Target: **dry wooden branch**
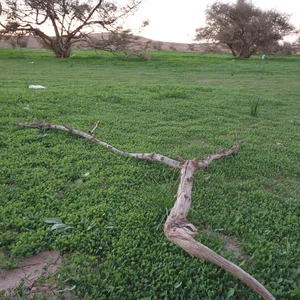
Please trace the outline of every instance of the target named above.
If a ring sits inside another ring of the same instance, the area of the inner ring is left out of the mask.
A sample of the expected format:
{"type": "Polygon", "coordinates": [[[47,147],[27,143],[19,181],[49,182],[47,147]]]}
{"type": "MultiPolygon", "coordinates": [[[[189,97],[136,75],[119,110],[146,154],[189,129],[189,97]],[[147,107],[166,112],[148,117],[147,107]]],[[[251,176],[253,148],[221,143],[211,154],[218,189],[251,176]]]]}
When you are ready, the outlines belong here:
{"type": "Polygon", "coordinates": [[[33,121],[32,123],[15,123],[15,125],[32,128],[53,129],[65,131],[82,137],[106,147],[112,151],[124,155],[130,156],[139,159],[163,163],[167,165],[181,170],[180,181],[176,197],[176,201],[168,217],[164,226],[164,230],[165,234],[168,239],[182,248],[192,256],[204,259],[213,263],[231,273],[245,283],[264,299],[271,300],[275,298],[267,289],[254,278],[238,266],[219,255],[209,248],[194,239],[197,234],[197,228],[186,219],[191,205],[191,194],[193,185],[194,175],[200,168],[207,168],[212,161],[237,153],[239,150],[243,141],[239,140],[236,145],[232,147],[228,150],[222,149],[215,154],[210,155],[202,161],[190,160],[184,160],[181,156],[175,155],[180,161],[174,160],[162,155],[154,153],[132,153],[120,150],[96,138],[92,133],[98,125],[98,121],[92,131],[88,133],[67,127],[64,123],[62,126],[56,125],[52,125],[49,123],[33,121]]]}
{"type": "Polygon", "coordinates": [[[253,277],[246,272],[242,268],[227,260],[193,238],[197,235],[197,228],[186,219],[191,203],[191,193],[193,185],[193,175],[199,168],[208,167],[209,163],[216,159],[236,153],[239,149],[242,141],[238,141],[237,145],[226,151],[212,155],[200,162],[188,159],[181,169],[181,179],[178,189],[176,201],[166,221],[164,228],[164,232],[168,239],[182,248],[192,256],[204,259],[213,263],[219,266],[237,277],[265,299],[275,299],[273,295],[261,284],[253,277]]]}
{"type": "Polygon", "coordinates": [[[98,126],[99,125],[99,121],[98,120],[95,124],[95,125],[91,131],[88,132],[91,134],[93,134],[95,130],[98,126]]]}
{"type": "Polygon", "coordinates": [[[155,162],[160,162],[168,165],[175,168],[181,168],[181,163],[177,161],[162,155],[154,153],[132,153],[120,150],[107,143],[100,140],[96,138],[93,134],[84,132],[74,129],[67,127],[65,124],[61,125],[54,125],[45,122],[41,123],[34,120],[30,123],[15,123],[14,125],[27,127],[29,128],[33,128],[50,129],[59,130],[71,133],[82,137],[108,148],[110,150],[117,153],[133,157],[137,159],[154,161],[155,162]]]}

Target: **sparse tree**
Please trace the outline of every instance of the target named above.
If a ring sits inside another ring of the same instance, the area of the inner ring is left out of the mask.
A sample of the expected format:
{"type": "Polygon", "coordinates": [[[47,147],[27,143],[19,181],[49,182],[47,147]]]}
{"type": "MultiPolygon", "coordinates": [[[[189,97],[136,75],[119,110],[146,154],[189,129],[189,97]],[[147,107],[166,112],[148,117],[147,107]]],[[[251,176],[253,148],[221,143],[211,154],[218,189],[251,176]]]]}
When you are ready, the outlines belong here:
{"type": "Polygon", "coordinates": [[[127,16],[135,11],[142,0],[128,0],[128,3],[119,7],[114,0],[87,1],[69,0],[23,0],[19,1],[15,0],[6,0],[2,13],[6,20],[0,24],[2,28],[2,34],[11,35],[26,35],[31,34],[39,36],[45,46],[53,51],[58,58],[66,58],[70,56],[71,48],[75,43],[90,43],[89,37],[91,33],[105,31],[114,35],[113,39],[108,39],[108,42],[116,44],[110,48],[117,49],[119,44],[124,47],[124,43],[128,40],[128,32],[124,36],[120,22],[127,16]]]}
{"type": "Polygon", "coordinates": [[[160,41],[152,43],[153,47],[154,50],[161,51],[162,49],[162,44],[164,44],[160,41]]]}
{"type": "Polygon", "coordinates": [[[188,49],[191,51],[195,51],[195,44],[188,44],[188,49]]]}
{"type": "MultiPolygon", "coordinates": [[[[124,30],[121,26],[116,28],[108,33],[96,34],[92,36],[86,36],[85,40],[88,46],[93,47],[91,48],[103,50],[113,53],[117,51],[123,52],[126,56],[138,56],[143,59],[144,53],[148,49],[148,45],[140,42],[140,38],[132,33],[131,29],[124,30]]],[[[144,20],[139,30],[140,31],[145,27],[149,25],[149,20],[144,20]]]]}
{"type": "Polygon", "coordinates": [[[239,56],[243,58],[248,58],[252,55],[258,52],[263,52],[268,53],[268,49],[272,48],[280,40],[285,36],[289,34],[294,30],[294,26],[289,21],[289,16],[284,13],[280,13],[274,10],[268,10],[264,11],[259,8],[254,6],[252,2],[244,0],[239,0],[234,4],[226,4],[217,1],[206,9],[206,22],[207,26],[196,29],[195,41],[206,40],[226,44],[229,48],[234,56],[239,56]]]}
{"type": "MultiPolygon", "coordinates": [[[[300,35],[299,35],[294,43],[295,48],[296,47],[300,47],[300,35]]],[[[300,31],[300,30],[299,29],[299,31],[300,31]]]]}
{"type": "Polygon", "coordinates": [[[4,39],[5,41],[9,42],[9,43],[12,47],[13,48],[18,48],[16,47],[22,48],[26,48],[28,44],[28,38],[30,37],[26,36],[19,35],[15,35],[13,36],[5,36],[4,39]]]}
{"type": "Polygon", "coordinates": [[[293,53],[293,44],[290,42],[283,42],[283,43],[279,45],[279,50],[280,54],[287,55],[292,55],[293,53]]]}

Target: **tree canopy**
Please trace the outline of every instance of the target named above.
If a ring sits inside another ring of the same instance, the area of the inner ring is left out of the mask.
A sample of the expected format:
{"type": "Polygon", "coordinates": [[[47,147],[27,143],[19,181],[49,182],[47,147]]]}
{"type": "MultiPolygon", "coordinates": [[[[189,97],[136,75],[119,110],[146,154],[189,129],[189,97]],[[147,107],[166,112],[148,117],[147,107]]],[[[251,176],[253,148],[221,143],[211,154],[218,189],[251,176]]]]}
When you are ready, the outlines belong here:
{"type": "MultiPolygon", "coordinates": [[[[90,34],[94,32],[109,32],[114,34],[114,37],[119,36],[119,39],[109,39],[109,43],[116,43],[117,46],[127,41],[130,31],[123,31],[120,22],[131,13],[133,13],[141,2],[141,0],[128,0],[127,3],[120,6],[113,0],[104,1],[104,0],[97,1],[93,0],[89,1],[67,0],[23,0],[19,1],[15,0],[7,0],[3,2],[2,13],[4,21],[0,23],[1,33],[8,35],[26,35],[30,34],[39,36],[42,40],[45,46],[51,49],[55,54],[59,58],[69,57],[72,45],[79,42],[87,43],[91,43],[90,34]],[[125,38],[125,41],[121,40],[125,38]]],[[[113,45],[105,43],[106,49],[112,49],[113,45]]]]}
{"type": "Polygon", "coordinates": [[[233,4],[228,4],[217,1],[207,8],[206,13],[206,26],[201,28],[196,29],[195,41],[206,40],[226,44],[230,49],[233,55],[248,58],[255,53],[260,52],[267,52],[285,36],[289,34],[294,30],[294,26],[289,21],[289,17],[286,13],[281,13],[275,10],[268,10],[264,11],[254,5],[251,1],[240,0],[233,4]]]}

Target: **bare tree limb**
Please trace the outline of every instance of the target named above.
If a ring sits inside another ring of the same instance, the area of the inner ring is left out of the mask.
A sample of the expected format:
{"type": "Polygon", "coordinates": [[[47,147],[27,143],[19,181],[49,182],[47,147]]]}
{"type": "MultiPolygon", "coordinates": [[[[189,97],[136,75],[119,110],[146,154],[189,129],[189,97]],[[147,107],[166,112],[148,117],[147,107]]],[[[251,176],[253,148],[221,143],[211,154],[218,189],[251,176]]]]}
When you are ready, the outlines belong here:
{"type": "Polygon", "coordinates": [[[80,136],[105,147],[114,152],[124,155],[136,158],[142,160],[149,160],[155,162],[160,162],[168,165],[175,168],[181,168],[181,163],[177,161],[162,155],[154,153],[132,153],[125,151],[120,150],[107,143],[102,141],[98,139],[92,134],[84,132],[74,129],[70,128],[64,124],[62,125],[54,125],[45,122],[41,123],[37,122],[36,120],[31,123],[15,123],[15,125],[31,128],[51,129],[64,131],[80,136]]]}
{"type": "Polygon", "coordinates": [[[168,239],[179,246],[191,255],[191,256],[201,258],[211,262],[219,266],[234,275],[254,290],[259,295],[268,300],[275,299],[273,295],[261,284],[254,278],[238,266],[219,255],[201,243],[195,240],[194,238],[197,234],[197,230],[195,226],[189,222],[186,218],[190,208],[191,202],[191,195],[193,184],[193,175],[199,168],[208,167],[209,163],[216,159],[236,153],[239,149],[242,141],[238,141],[237,145],[226,151],[212,155],[199,163],[194,160],[187,160],[181,169],[181,178],[177,193],[177,199],[166,221],[164,228],[164,232],[168,239]]]}
{"type": "Polygon", "coordinates": [[[88,133],[93,134],[94,130],[95,131],[99,124],[99,122],[98,120],[95,124],[95,127],[94,125],[93,129],[88,133]]]}
{"type": "Polygon", "coordinates": [[[99,122],[97,122],[94,128],[88,133],[76,130],[65,125],[53,125],[49,123],[33,121],[32,123],[15,123],[15,125],[33,128],[52,129],[65,131],[82,137],[106,147],[112,151],[124,155],[130,156],[139,159],[148,160],[156,162],[160,162],[170,166],[181,170],[180,181],[176,197],[176,201],[168,217],[164,226],[164,233],[169,240],[177,245],[194,257],[201,258],[213,263],[229,272],[238,278],[265,299],[270,300],[276,299],[267,289],[248,273],[238,266],[219,255],[209,248],[194,239],[197,234],[197,228],[186,219],[191,205],[191,194],[193,185],[194,175],[200,168],[207,168],[212,161],[237,153],[239,150],[243,141],[239,140],[236,145],[232,147],[228,150],[224,149],[219,150],[216,154],[212,154],[203,160],[198,162],[196,159],[192,160],[184,160],[181,156],[175,155],[180,161],[174,160],[162,155],[154,153],[132,153],[120,150],[96,138],[93,134],[99,122]]]}

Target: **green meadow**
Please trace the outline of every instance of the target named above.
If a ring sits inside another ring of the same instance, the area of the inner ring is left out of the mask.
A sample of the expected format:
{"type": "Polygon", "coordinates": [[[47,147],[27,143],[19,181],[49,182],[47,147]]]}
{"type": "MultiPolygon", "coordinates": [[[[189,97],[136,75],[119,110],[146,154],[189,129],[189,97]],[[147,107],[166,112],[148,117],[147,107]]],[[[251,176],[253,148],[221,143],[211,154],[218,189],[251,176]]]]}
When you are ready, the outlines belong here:
{"type": "MultiPolygon", "coordinates": [[[[162,164],[137,160],[111,152],[106,148],[74,135],[63,132],[24,128],[13,124],[19,122],[44,121],[59,125],[64,123],[69,127],[88,132],[98,120],[99,125],[95,132],[96,137],[122,150],[133,152],[154,152],[173,158],[173,153],[187,159],[203,159],[223,148],[229,148],[242,138],[244,142],[236,155],[212,162],[207,170],[200,170],[195,176],[192,205],[187,218],[200,229],[196,239],[241,267],[263,284],[278,299],[300,299],[300,56],[265,57],[254,56],[249,59],[234,59],[230,54],[165,52],[149,52],[150,61],[90,51],[75,51],[71,59],[54,59],[52,53],[45,51],[0,49],[0,266],[6,270],[20,267],[22,258],[31,256],[44,250],[60,250],[62,262],[54,277],[41,279],[41,283],[55,280],[58,290],[70,289],[74,299],[172,299],[260,299],[251,289],[230,274],[208,262],[192,258],[180,248],[167,240],[163,232],[164,222],[174,203],[179,180],[179,171],[162,164]],[[57,218],[68,227],[53,229],[48,218],[57,218]],[[225,246],[229,238],[235,242],[239,255],[225,246]],[[29,89],[28,85],[43,85],[46,89],[29,89]]],[[[26,299],[26,290],[22,289],[18,294],[20,299],[26,299]]],[[[35,299],[48,299],[46,294],[35,299]]],[[[64,299],[63,292],[58,299],[64,299]]]]}

